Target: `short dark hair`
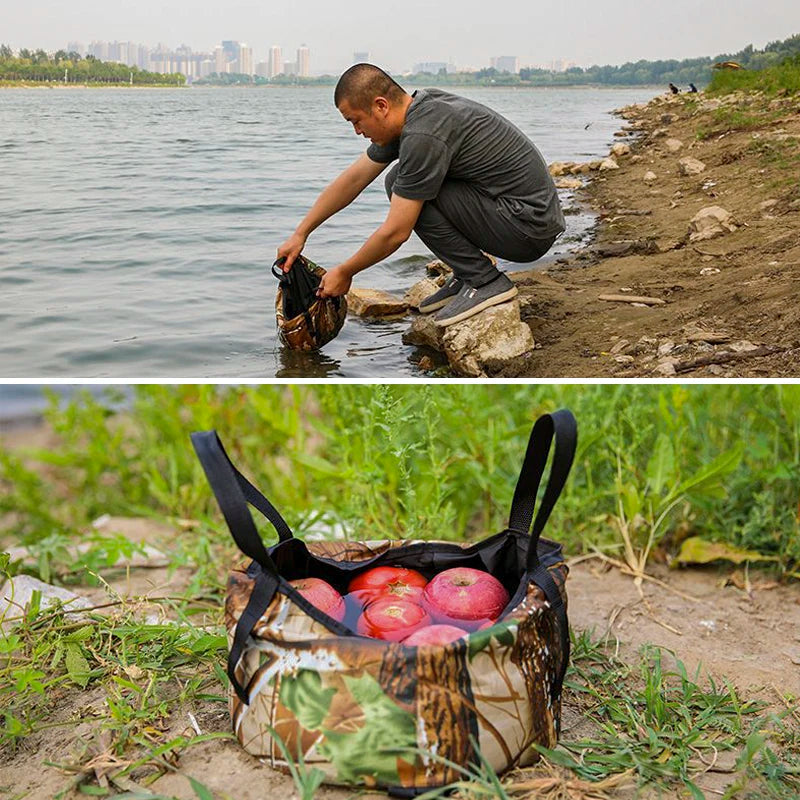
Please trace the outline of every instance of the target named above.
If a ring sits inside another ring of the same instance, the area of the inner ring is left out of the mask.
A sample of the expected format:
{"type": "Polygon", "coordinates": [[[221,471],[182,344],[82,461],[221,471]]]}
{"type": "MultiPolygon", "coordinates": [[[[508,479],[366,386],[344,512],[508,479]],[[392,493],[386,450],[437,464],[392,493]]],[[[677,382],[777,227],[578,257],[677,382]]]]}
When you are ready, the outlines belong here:
{"type": "Polygon", "coordinates": [[[360,63],[354,65],[344,72],[337,83],[334,94],[334,104],[338,107],[343,100],[347,100],[352,107],[362,110],[369,110],[373,101],[376,97],[381,96],[393,103],[399,102],[406,93],[404,89],[389,75],[385,71],[374,65],[366,63],[360,63]]]}

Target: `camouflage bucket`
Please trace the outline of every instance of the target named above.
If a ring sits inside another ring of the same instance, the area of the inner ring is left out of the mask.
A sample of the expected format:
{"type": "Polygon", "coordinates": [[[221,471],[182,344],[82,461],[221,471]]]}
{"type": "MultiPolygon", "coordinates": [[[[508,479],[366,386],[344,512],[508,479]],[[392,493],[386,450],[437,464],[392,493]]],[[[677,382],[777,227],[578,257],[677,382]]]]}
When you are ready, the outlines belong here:
{"type": "Polygon", "coordinates": [[[570,654],[565,585],[567,570],[560,544],[539,537],[566,481],[573,459],[578,433],[572,413],[562,410],[540,417],[533,427],[512,504],[508,528],[476,544],[423,541],[333,542],[305,543],[296,537],[273,505],[233,467],[215,431],[192,434],[193,443],[236,544],[253,562],[230,573],[225,614],[229,643],[230,711],[235,732],[244,749],[275,767],[288,769],[287,757],[322,770],[329,783],[384,789],[392,796],[411,797],[463,778],[451,764],[466,766],[485,760],[497,771],[531,764],[539,758],[533,744],[554,747],[559,733],[562,682],[570,654]],[[386,565],[412,567],[428,577],[453,566],[469,566],[490,572],[504,584],[511,598],[497,623],[446,645],[411,646],[365,637],[314,607],[287,581],[311,576],[321,578],[342,591],[354,576],[368,568],[386,565]],[[250,503],[266,516],[278,532],[279,543],[265,548],[246,505],[250,503]],[[534,520],[537,490],[554,440],[554,455],[546,487],[534,520]]]}
{"type": "Polygon", "coordinates": [[[347,312],[347,301],[345,296],[324,298],[316,298],[316,290],[326,270],[300,255],[287,273],[278,268],[284,259],[279,259],[273,264],[272,271],[280,282],[276,295],[276,318],[279,338],[288,348],[296,350],[318,350],[337,336],[344,324],[347,312]]]}

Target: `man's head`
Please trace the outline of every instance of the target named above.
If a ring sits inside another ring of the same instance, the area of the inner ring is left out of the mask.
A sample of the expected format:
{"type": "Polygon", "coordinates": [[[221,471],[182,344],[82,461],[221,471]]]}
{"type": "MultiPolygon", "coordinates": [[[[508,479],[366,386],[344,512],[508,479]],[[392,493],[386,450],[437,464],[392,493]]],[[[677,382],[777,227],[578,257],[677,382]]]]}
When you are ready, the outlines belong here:
{"type": "Polygon", "coordinates": [[[368,138],[376,144],[385,145],[400,135],[411,98],[386,72],[371,64],[361,63],[350,67],[340,78],[335,89],[334,102],[345,119],[353,125],[355,132],[368,138]]]}

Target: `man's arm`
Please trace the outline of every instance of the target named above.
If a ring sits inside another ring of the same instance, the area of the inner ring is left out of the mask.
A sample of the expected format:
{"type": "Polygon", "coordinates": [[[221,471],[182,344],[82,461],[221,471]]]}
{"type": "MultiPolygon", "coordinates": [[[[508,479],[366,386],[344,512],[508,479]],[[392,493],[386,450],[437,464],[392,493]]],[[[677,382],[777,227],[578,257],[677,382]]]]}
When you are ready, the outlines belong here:
{"type": "Polygon", "coordinates": [[[364,153],[325,188],[321,193],[310,210],[287,241],[280,246],[277,253],[278,258],[287,258],[282,270],[288,271],[296,258],[301,252],[310,233],[330,217],[351,203],[385,168],[387,164],[373,161],[364,153]]]}
{"type": "Polygon", "coordinates": [[[407,199],[393,193],[391,200],[389,213],[385,221],[353,256],[340,265],[329,270],[323,278],[318,291],[319,295],[325,297],[346,294],[349,289],[354,275],[391,255],[409,238],[421,211],[424,201],[407,199]]]}

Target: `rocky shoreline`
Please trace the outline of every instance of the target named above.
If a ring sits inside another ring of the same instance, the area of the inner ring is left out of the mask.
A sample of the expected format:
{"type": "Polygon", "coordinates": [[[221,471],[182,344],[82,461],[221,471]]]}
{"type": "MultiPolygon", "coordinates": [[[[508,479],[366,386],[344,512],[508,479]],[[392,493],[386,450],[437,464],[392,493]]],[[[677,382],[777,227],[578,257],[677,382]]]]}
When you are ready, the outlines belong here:
{"type": "Polygon", "coordinates": [[[800,372],[800,310],[796,300],[800,276],[800,98],[735,93],[718,99],[698,95],[659,96],[647,104],[627,107],[616,112],[625,122],[607,158],[585,163],[554,163],[550,168],[560,187],[572,190],[599,215],[593,242],[541,269],[509,273],[519,288],[518,298],[440,333],[417,315],[403,341],[420,346],[419,365],[427,373],[479,377],[695,377],[699,378],[796,377],[800,372]]]}

